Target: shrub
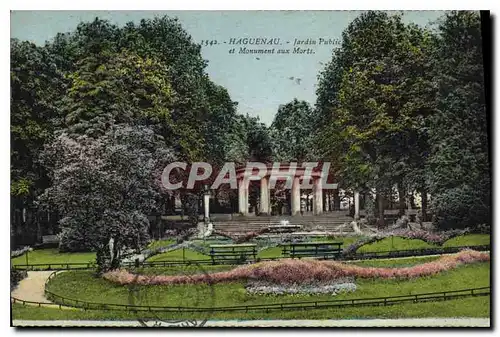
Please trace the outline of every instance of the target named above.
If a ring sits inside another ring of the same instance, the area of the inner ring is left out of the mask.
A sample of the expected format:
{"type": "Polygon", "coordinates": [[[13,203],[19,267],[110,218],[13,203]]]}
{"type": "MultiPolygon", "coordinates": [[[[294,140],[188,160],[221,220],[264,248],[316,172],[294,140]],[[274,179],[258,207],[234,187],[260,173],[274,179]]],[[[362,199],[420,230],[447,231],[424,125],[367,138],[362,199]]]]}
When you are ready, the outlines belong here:
{"type": "Polygon", "coordinates": [[[11,267],[10,276],[10,285],[11,291],[15,289],[21,280],[27,277],[27,271],[25,270],[20,270],[12,269],[11,267]]]}
{"type": "Polygon", "coordinates": [[[11,258],[14,258],[22,255],[26,253],[26,252],[31,250],[32,249],[28,246],[26,246],[24,247],[11,252],[11,258]]]}

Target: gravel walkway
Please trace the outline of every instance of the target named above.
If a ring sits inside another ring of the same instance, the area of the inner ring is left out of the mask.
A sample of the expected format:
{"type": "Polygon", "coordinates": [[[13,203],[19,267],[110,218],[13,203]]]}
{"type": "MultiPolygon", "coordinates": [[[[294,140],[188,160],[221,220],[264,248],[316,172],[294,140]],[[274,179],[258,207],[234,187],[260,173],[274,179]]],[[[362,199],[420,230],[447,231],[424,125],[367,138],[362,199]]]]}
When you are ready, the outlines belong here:
{"type": "MultiPolygon", "coordinates": [[[[206,322],[205,327],[490,327],[490,318],[426,318],[420,319],[416,318],[414,319],[376,319],[354,320],[241,320],[211,321],[206,322]]],[[[60,326],[71,327],[75,326],[84,327],[139,327],[143,325],[136,321],[81,321],[61,320],[47,321],[13,320],[13,326],[21,327],[38,326],[60,326]]],[[[165,327],[170,326],[164,323],[156,326],[165,327]]],[[[152,321],[148,326],[154,324],[152,321]]]]}
{"type": "Polygon", "coordinates": [[[12,291],[11,296],[17,299],[28,301],[38,302],[45,303],[52,303],[44,297],[44,286],[46,281],[50,275],[54,271],[28,271],[28,275],[25,279],[21,280],[19,284],[16,289],[12,291]]]}

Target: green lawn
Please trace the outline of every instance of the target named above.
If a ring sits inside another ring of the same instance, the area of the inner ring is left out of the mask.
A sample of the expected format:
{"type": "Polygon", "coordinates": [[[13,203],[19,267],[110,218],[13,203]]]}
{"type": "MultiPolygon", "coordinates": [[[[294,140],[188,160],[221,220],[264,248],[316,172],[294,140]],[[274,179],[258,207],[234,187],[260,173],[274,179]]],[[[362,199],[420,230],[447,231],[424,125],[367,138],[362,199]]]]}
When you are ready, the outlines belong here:
{"type": "Polygon", "coordinates": [[[210,259],[210,256],[202,254],[193,250],[189,249],[182,249],[183,248],[152,256],[152,257],[146,260],[149,262],[168,260],[183,260],[184,258],[190,260],[195,260],[210,259]]]}
{"type": "Polygon", "coordinates": [[[283,248],[279,246],[275,247],[268,248],[260,251],[259,250],[257,257],[260,258],[269,258],[282,257],[282,250],[283,248]]]}
{"type": "MultiPolygon", "coordinates": [[[[235,313],[219,313],[201,317],[204,319],[312,319],[357,319],[378,318],[445,317],[490,317],[490,299],[486,296],[436,302],[418,303],[414,304],[408,303],[384,307],[358,307],[339,309],[327,309],[303,311],[275,311],[268,313],[263,312],[235,313]]],[[[12,318],[30,320],[134,320],[138,318],[148,319],[185,319],[190,317],[180,314],[161,314],[133,313],[121,311],[99,311],[91,310],[87,311],[65,310],[24,306],[20,304],[13,304],[12,309],[12,318]]]]}
{"type": "MultiPolygon", "coordinates": [[[[81,263],[96,262],[96,256],[95,252],[69,253],[60,253],[56,247],[52,249],[46,249],[34,250],[28,253],[28,264],[63,263],[81,263]]],[[[26,265],[26,254],[18,257],[11,259],[13,265],[26,265]]]]}
{"type": "MultiPolygon", "coordinates": [[[[73,253],[59,253],[58,249],[40,249],[28,253],[28,264],[61,263],[82,263],[95,262],[95,252],[73,253]]],[[[393,238],[386,238],[380,241],[360,247],[357,252],[382,251],[438,247],[420,240],[410,239],[395,237],[393,238]]],[[[469,245],[485,245],[490,243],[490,234],[469,234],[448,240],[443,246],[447,247],[469,245]]],[[[183,260],[183,254],[182,249],[172,251],[154,256],[147,261],[176,260],[183,260]]],[[[281,257],[282,247],[274,247],[263,250],[258,253],[258,257],[265,258],[281,257]]],[[[343,248],[360,239],[359,237],[341,237],[333,239],[315,238],[311,241],[322,241],[343,242],[343,248]]],[[[206,259],[211,257],[189,249],[185,249],[185,258],[193,260],[206,259]]],[[[150,248],[164,247],[176,242],[174,240],[162,240],[153,242],[147,247],[150,248]]],[[[11,259],[13,265],[22,265],[26,264],[26,255],[11,259]]]]}
{"type": "Polygon", "coordinates": [[[439,259],[439,256],[428,256],[426,257],[415,257],[401,258],[373,260],[367,260],[351,262],[348,262],[356,265],[370,267],[408,267],[433,261],[439,259]]]}
{"type": "Polygon", "coordinates": [[[490,242],[491,238],[489,234],[469,234],[457,237],[448,240],[442,245],[445,247],[463,246],[472,245],[486,245],[490,244],[490,242]]]}
{"type": "Polygon", "coordinates": [[[341,248],[345,248],[362,238],[361,236],[346,236],[348,237],[344,237],[326,238],[321,238],[321,237],[312,239],[312,242],[339,242],[343,242],[341,248]]]}
{"type": "Polygon", "coordinates": [[[176,240],[172,239],[166,239],[162,240],[156,240],[151,242],[147,247],[149,249],[156,249],[162,247],[166,247],[175,243],[176,243],[176,240]]]}
{"type": "MultiPolygon", "coordinates": [[[[117,285],[96,277],[89,271],[72,271],[59,274],[47,285],[50,291],[75,299],[103,303],[182,306],[223,306],[303,301],[391,296],[488,286],[490,277],[490,263],[478,263],[461,267],[429,277],[425,277],[409,280],[378,280],[358,279],[356,283],[358,287],[356,292],[333,297],[329,295],[308,295],[266,296],[248,294],[244,288],[245,282],[236,282],[215,284],[212,288],[208,285],[201,284],[193,285],[173,285],[137,286],[133,293],[128,287],[117,285]]],[[[245,313],[225,313],[217,312],[213,314],[213,319],[234,318],[279,318],[360,317],[427,317],[431,316],[446,317],[473,316],[485,317],[489,315],[489,302],[485,299],[469,299],[453,302],[457,305],[443,302],[398,305],[382,309],[373,307],[325,310],[304,312],[300,311],[295,312],[245,313]],[[464,303],[471,307],[466,309],[464,303]]],[[[183,318],[196,317],[196,314],[186,314],[183,318]]]]}
{"type": "Polygon", "coordinates": [[[389,237],[376,242],[365,245],[359,248],[356,252],[376,252],[385,251],[400,250],[417,249],[439,247],[431,244],[419,239],[407,239],[399,237],[389,237]]]}
{"type": "Polygon", "coordinates": [[[235,265],[199,265],[191,264],[193,265],[180,266],[158,267],[143,267],[138,270],[131,270],[135,273],[150,275],[189,275],[203,273],[210,273],[230,270],[238,266],[235,265]]]}

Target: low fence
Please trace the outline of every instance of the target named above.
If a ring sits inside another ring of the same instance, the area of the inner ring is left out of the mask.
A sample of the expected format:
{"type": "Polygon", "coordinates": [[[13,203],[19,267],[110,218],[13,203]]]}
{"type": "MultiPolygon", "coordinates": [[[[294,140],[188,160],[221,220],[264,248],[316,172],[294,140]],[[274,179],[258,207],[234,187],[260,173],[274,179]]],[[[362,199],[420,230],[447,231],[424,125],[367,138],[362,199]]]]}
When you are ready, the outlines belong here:
{"type": "Polygon", "coordinates": [[[340,258],[344,259],[355,260],[369,259],[386,258],[403,257],[407,257],[429,255],[447,254],[459,252],[460,250],[467,249],[471,249],[479,251],[486,251],[490,250],[490,245],[477,245],[475,246],[444,247],[423,248],[419,249],[397,250],[389,251],[367,252],[357,252],[351,255],[345,255],[340,258]]]}
{"type": "Polygon", "coordinates": [[[299,310],[314,309],[341,308],[365,306],[384,306],[402,303],[416,303],[434,301],[443,301],[467,297],[484,296],[490,295],[491,291],[490,287],[482,287],[448,291],[392,296],[384,297],[362,298],[335,300],[307,301],[266,304],[211,307],[162,306],[138,305],[134,305],[90,302],[68,298],[49,291],[45,290],[46,296],[59,303],[44,303],[20,300],[11,297],[11,302],[16,303],[43,306],[49,306],[62,308],[62,306],[72,307],[87,310],[92,310],[146,312],[164,312],[189,313],[212,312],[263,311],[268,312],[278,310],[299,310]]]}
{"type": "MultiPolygon", "coordinates": [[[[429,255],[434,255],[455,253],[465,249],[471,249],[479,251],[486,251],[490,250],[490,245],[478,245],[474,246],[442,247],[405,250],[382,251],[376,252],[358,252],[354,254],[346,255],[342,255],[336,258],[336,260],[358,260],[377,259],[390,258],[415,257],[429,255]]],[[[121,263],[124,268],[155,267],[164,267],[183,266],[192,264],[205,265],[222,265],[235,264],[233,260],[228,261],[218,260],[216,264],[210,259],[199,259],[195,260],[187,259],[181,260],[168,260],[149,262],[145,261],[140,263],[130,262],[121,263]]],[[[37,270],[87,270],[96,268],[96,262],[90,262],[88,263],[54,263],[13,265],[12,268],[20,270],[26,270],[30,271],[37,270]]],[[[260,261],[270,261],[282,259],[285,257],[277,257],[275,258],[258,258],[255,260],[247,260],[246,263],[260,261]]]]}

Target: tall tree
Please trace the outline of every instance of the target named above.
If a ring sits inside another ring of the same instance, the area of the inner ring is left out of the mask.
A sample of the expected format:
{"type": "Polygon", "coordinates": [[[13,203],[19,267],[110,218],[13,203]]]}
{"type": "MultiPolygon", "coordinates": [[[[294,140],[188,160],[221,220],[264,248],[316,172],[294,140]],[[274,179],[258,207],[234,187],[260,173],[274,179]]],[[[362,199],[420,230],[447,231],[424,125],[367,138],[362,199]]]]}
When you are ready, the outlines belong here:
{"type": "Polygon", "coordinates": [[[302,162],[311,157],[311,136],[313,133],[313,112],[311,106],[306,102],[295,99],[287,104],[279,106],[278,111],[271,126],[270,130],[273,140],[273,150],[274,156],[277,160],[286,161],[295,161],[302,162]]]}
{"type": "Polygon", "coordinates": [[[64,91],[64,79],[63,74],[53,61],[50,54],[43,48],[28,42],[21,42],[12,38],[11,43],[11,70],[10,74],[11,88],[11,187],[13,223],[12,229],[15,234],[26,236],[35,236],[39,238],[42,234],[39,224],[33,211],[34,201],[50,183],[45,170],[39,162],[38,155],[45,144],[51,141],[53,133],[61,116],[58,102],[64,91]]]}
{"type": "MultiPolygon", "coordinates": [[[[169,82],[168,74],[157,60],[150,58],[144,59],[133,53],[124,50],[117,54],[92,54],[78,61],[78,69],[68,75],[70,82],[68,93],[63,103],[63,108],[66,113],[65,120],[70,132],[84,133],[96,137],[106,132],[111,125],[117,123],[125,123],[139,125],[154,125],[158,134],[169,137],[177,132],[173,124],[171,112],[174,101],[174,94],[169,82]]],[[[170,138],[168,145],[172,145],[174,139],[170,138]]]]}
{"type": "Polygon", "coordinates": [[[417,183],[408,177],[416,172],[414,165],[423,160],[421,155],[425,152],[426,140],[422,131],[425,117],[433,111],[433,88],[430,73],[431,65],[428,57],[431,47],[431,33],[416,26],[403,24],[400,16],[391,16],[382,12],[368,12],[355,19],[343,34],[343,42],[341,50],[334,56],[332,62],[322,74],[318,91],[317,109],[330,111],[332,115],[322,133],[325,139],[319,146],[322,153],[339,158],[343,181],[348,186],[359,188],[376,188],[378,195],[379,213],[383,212],[384,205],[383,197],[391,194],[394,184],[398,185],[402,209],[409,183],[417,183]],[[335,93],[327,90],[328,87],[337,89],[335,93]],[[415,151],[419,145],[423,148],[415,151]]]}
{"type": "Polygon", "coordinates": [[[431,150],[427,168],[429,188],[435,223],[443,228],[472,226],[482,224],[489,224],[491,212],[491,183],[489,166],[487,120],[485,106],[484,75],[480,18],[478,12],[459,11],[446,14],[439,25],[439,35],[436,41],[436,65],[435,72],[439,85],[437,100],[437,110],[430,120],[429,133],[431,150]]]}
{"type": "Polygon", "coordinates": [[[157,173],[162,161],[166,159],[173,160],[172,152],[168,151],[150,128],[139,126],[113,125],[99,138],[83,135],[62,133],[44,152],[45,163],[52,168],[53,186],[47,189],[42,199],[45,203],[57,208],[62,217],[60,221],[62,228],[60,249],[67,251],[92,250],[97,251],[97,262],[101,270],[119,267],[121,258],[130,250],[141,247],[148,240],[148,215],[159,206],[154,202],[158,193],[158,186],[160,179],[157,173]]]}

